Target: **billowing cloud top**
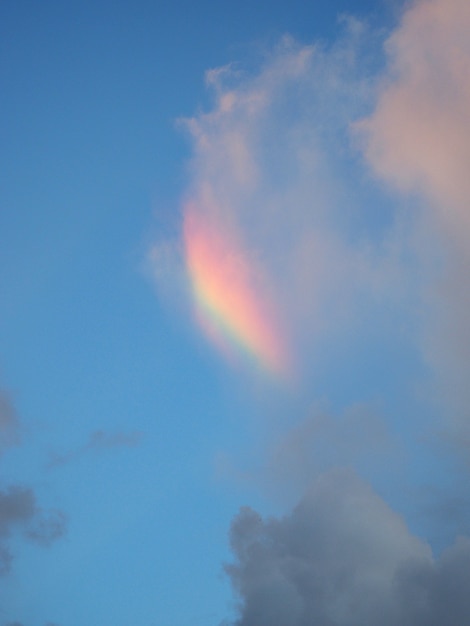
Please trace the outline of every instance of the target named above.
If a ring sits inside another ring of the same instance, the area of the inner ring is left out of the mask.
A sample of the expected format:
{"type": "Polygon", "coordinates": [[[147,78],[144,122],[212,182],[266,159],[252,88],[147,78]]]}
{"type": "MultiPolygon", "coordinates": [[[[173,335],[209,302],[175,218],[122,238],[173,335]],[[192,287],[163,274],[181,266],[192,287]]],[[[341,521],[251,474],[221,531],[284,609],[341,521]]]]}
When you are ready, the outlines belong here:
{"type": "Polygon", "coordinates": [[[437,560],[433,559],[429,545],[409,532],[402,518],[392,511],[380,497],[351,472],[337,471],[321,476],[293,511],[284,517],[264,520],[252,509],[244,508],[232,523],[231,541],[236,560],[226,568],[240,600],[240,616],[233,624],[237,626],[307,626],[313,624],[317,626],[418,626],[460,626],[468,621],[470,613],[470,540],[462,537],[437,560]]]}

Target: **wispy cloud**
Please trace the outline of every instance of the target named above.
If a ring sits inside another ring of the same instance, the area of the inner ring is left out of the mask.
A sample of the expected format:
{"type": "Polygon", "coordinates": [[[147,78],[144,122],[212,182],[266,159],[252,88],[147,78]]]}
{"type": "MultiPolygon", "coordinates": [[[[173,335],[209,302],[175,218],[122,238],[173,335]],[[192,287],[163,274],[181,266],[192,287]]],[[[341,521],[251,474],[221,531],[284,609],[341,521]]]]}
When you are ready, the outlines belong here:
{"type": "Polygon", "coordinates": [[[87,441],[82,445],[65,453],[50,452],[47,467],[50,468],[58,467],[77,460],[90,453],[96,453],[121,448],[132,448],[137,446],[141,443],[142,433],[135,431],[126,433],[120,432],[112,433],[101,430],[97,430],[90,433],[87,441]]]}
{"type": "Polygon", "coordinates": [[[372,405],[359,404],[347,407],[341,414],[335,414],[324,408],[312,408],[304,419],[285,419],[284,424],[266,435],[254,454],[248,459],[239,459],[226,452],[219,452],[215,461],[215,468],[218,479],[239,485],[254,485],[278,501],[291,504],[300,497],[321,474],[336,467],[354,467],[366,474],[386,476],[391,463],[394,467],[395,478],[404,473],[397,468],[406,464],[407,453],[399,438],[393,434],[388,423],[378,408],[372,405]]]}
{"type": "Polygon", "coordinates": [[[288,493],[297,494],[307,489],[314,478],[328,469],[339,466],[374,467],[375,471],[384,470],[384,464],[398,458],[399,444],[390,432],[386,422],[375,407],[364,405],[349,406],[341,415],[332,415],[325,411],[312,411],[308,417],[290,427],[277,439],[268,452],[265,464],[265,478],[262,482],[284,488],[288,493]]]}
{"type": "MultiPolygon", "coordinates": [[[[400,248],[393,244],[391,234],[381,233],[380,241],[375,237],[380,219],[369,225],[357,189],[351,189],[352,170],[348,161],[354,163],[354,150],[349,139],[350,121],[365,111],[371,94],[371,83],[361,72],[361,63],[368,63],[366,27],[353,20],[344,20],[344,37],[330,50],[319,45],[301,46],[287,37],[263,60],[259,73],[247,74],[231,66],[207,72],[207,81],[215,96],[214,109],[183,122],[193,138],[194,154],[191,164],[191,179],[183,201],[182,220],[185,225],[190,215],[223,241],[237,241],[235,256],[231,246],[226,247],[226,254],[243,266],[247,282],[251,283],[264,308],[265,327],[269,328],[275,318],[279,343],[288,344],[302,377],[303,359],[312,353],[312,346],[318,338],[355,324],[367,301],[371,307],[393,308],[406,288],[398,260],[400,248]]],[[[156,279],[165,284],[162,259],[168,260],[168,245],[156,245],[152,252],[156,279]]],[[[187,263],[189,276],[194,282],[193,256],[187,239],[175,246],[187,263]]],[[[236,291],[228,275],[220,277],[229,294],[236,291]]],[[[218,258],[217,269],[224,267],[224,258],[218,258]]],[[[198,321],[202,313],[198,305],[198,321]]]]}

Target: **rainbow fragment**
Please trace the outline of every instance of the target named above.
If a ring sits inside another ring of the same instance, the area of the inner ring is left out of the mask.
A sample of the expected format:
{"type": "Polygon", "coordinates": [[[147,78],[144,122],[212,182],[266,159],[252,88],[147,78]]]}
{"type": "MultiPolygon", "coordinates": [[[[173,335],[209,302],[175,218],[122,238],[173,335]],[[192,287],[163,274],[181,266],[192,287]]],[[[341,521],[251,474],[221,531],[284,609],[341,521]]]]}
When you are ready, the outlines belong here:
{"type": "Polygon", "coordinates": [[[274,314],[274,308],[263,291],[259,272],[232,235],[222,229],[215,219],[204,214],[194,205],[188,205],[185,212],[183,231],[186,263],[196,310],[196,315],[201,327],[210,340],[226,354],[230,354],[233,347],[237,347],[254,359],[263,369],[279,377],[289,378],[289,363],[288,352],[274,314]]]}

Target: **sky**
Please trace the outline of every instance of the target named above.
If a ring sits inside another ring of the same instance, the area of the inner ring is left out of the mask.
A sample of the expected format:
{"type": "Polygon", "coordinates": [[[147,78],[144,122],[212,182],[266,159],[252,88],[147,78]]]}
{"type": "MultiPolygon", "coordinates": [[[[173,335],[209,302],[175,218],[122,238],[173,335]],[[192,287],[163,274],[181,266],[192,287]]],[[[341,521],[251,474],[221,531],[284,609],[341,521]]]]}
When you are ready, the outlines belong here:
{"type": "Polygon", "coordinates": [[[0,13],[0,626],[161,626],[460,626],[470,620],[470,436],[469,407],[470,337],[468,277],[470,268],[470,5],[467,0],[347,0],[200,2],[3,0],[0,13]]]}

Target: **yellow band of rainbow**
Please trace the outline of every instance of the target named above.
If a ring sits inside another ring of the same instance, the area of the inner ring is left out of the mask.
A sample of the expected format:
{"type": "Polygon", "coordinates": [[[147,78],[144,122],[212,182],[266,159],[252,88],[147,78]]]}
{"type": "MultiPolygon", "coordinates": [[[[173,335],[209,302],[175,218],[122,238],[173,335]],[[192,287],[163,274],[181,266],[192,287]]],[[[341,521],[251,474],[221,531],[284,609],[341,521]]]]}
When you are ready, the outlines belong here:
{"type": "Polygon", "coordinates": [[[205,215],[194,205],[188,205],[185,212],[183,230],[186,264],[197,309],[197,315],[208,337],[220,345],[217,335],[237,346],[250,355],[265,369],[278,376],[287,376],[289,360],[280,333],[274,320],[273,311],[262,292],[259,276],[239,245],[213,219],[205,215]]]}

